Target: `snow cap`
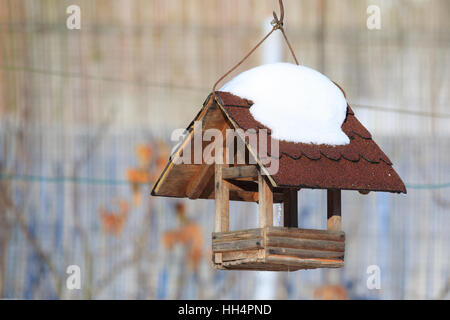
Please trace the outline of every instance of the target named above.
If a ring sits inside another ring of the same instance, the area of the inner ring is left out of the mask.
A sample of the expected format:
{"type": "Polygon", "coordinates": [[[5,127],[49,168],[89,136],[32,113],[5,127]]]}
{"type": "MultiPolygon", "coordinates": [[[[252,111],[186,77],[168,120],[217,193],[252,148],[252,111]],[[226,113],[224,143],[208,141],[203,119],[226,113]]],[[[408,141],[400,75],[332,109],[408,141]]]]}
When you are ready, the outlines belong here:
{"type": "Polygon", "coordinates": [[[346,117],[347,102],[342,91],[326,76],[313,69],[288,63],[274,63],[262,65],[241,73],[223,86],[219,91],[225,91],[254,102],[250,109],[252,116],[263,125],[271,129],[273,138],[291,142],[333,145],[345,145],[350,143],[349,137],[340,129],[346,117]]]}

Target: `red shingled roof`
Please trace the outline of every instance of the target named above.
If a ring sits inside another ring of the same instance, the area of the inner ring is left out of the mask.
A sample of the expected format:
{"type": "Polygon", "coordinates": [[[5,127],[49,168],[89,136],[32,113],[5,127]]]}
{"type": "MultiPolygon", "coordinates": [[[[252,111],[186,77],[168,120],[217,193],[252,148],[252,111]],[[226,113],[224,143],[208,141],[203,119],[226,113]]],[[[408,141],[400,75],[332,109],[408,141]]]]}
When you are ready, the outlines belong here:
{"type": "MultiPolygon", "coordinates": [[[[373,140],[371,134],[356,118],[350,106],[348,106],[346,118],[341,129],[350,137],[350,144],[337,146],[310,144],[279,141],[279,171],[272,176],[278,187],[316,188],[331,189],[329,188],[372,191],[384,191],[402,193],[407,193],[403,182],[393,168],[390,160],[373,140]]],[[[253,103],[227,92],[216,92],[225,113],[235,125],[244,130],[253,129],[257,131],[261,129],[267,129],[270,135],[270,130],[254,119],[249,109],[253,103]]],[[[268,140],[269,154],[271,142],[268,140]]]]}

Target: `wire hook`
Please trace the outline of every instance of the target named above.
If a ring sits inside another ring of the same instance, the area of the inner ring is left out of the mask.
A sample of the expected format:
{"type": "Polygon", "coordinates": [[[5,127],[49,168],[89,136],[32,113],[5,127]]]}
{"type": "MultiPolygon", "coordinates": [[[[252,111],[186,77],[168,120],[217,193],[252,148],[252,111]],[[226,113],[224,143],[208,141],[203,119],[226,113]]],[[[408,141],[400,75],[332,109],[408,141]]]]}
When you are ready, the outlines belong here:
{"type": "Polygon", "coordinates": [[[272,20],[271,24],[274,28],[279,29],[277,28],[283,27],[284,21],[284,6],[282,0],[279,0],[280,12],[280,19],[278,19],[278,17],[275,11],[273,11],[273,14],[274,20],[272,20]]]}

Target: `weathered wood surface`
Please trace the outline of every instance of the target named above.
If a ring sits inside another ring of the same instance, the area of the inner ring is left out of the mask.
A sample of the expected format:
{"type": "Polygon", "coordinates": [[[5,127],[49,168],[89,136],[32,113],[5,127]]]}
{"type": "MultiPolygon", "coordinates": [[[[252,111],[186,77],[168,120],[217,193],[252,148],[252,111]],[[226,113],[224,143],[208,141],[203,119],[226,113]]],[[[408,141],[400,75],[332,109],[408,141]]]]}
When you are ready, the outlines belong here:
{"type": "Polygon", "coordinates": [[[254,239],[236,240],[231,241],[215,242],[212,243],[212,250],[215,252],[220,252],[235,251],[246,250],[261,249],[263,248],[264,240],[263,238],[258,238],[254,239]]]}
{"type": "MultiPolygon", "coordinates": [[[[224,262],[223,264],[223,268],[221,269],[232,270],[238,270],[259,271],[288,271],[287,269],[286,266],[274,264],[262,263],[259,261],[255,259],[250,259],[240,263],[236,262],[224,262]]],[[[292,268],[289,271],[293,271],[298,270],[298,268],[292,268]]]]}
{"type": "Polygon", "coordinates": [[[269,236],[266,240],[266,245],[272,247],[276,247],[293,248],[311,250],[334,251],[344,252],[345,248],[345,242],[340,242],[324,240],[319,240],[301,239],[293,238],[279,237],[269,236]]]}
{"type": "Polygon", "coordinates": [[[263,258],[264,256],[264,250],[262,249],[257,249],[255,250],[245,250],[234,252],[223,252],[222,255],[222,260],[225,262],[229,261],[233,261],[247,259],[254,259],[263,258]]]}
{"type": "Polygon", "coordinates": [[[222,176],[222,172],[223,164],[215,164],[215,231],[218,232],[229,231],[229,195],[228,182],[224,181],[222,176]]]}
{"type": "Polygon", "coordinates": [[[345,233],[340,231],[317,230],[313,229],[307,229],[289,228],[283,227],[274,226],[266,228],[266,232],[268,236],[276,236],[294,238],[308,239],[317,240],[344,241],[345,241],[345,233]]]}
{"type": "Polygon", "coordinates": [[[311,250],[302,249],[273,247],[266,247],[268,254],[289,256],[301,258],[312,258],[335,259],[344,259],[344,252],[329,251],[311,250]]]}
{"type": "Polygon", "coordinates": [[[216,232],[212,233],[212,238],[213,242],[217,241],[221,241],[240,240],[254,238],[262,237],[263,235],[263,229],[261,228],[257,228],[253,229],[249,229],[236,231],[220,232],[216,232]]]}
{"type": "Polygon", "coordinates": [[[242,270],[293,271],[302,269],[321,268],[338,268],[344,266],[345,234],[341,232],[322,230],[314,230],[291,228],[268,226],[269,227],[225,232],[216,232],[212,234],[212,246],[215,265],[219,269],[242,270]]]}
{"type": "Polygon", "coordinates": [[[223,178],[226,179],[237,179],[242,178],[257,177],[258,175],[258,171],[256,166],[254,165],[248,165],[246,166],[239,166],[224,168],[223,171],[223,178]]]}
{"type": "Polygon", "coordinates": [[[187,189],[186,194],[190,199],[198,199],[214,174],[214,165],[200,165],[198,172],[188,185],[187,189]]]}
{"type": "Polygon", "coordinates": [[[274,263],[284,265],[287,267],[290,266],[300,268],[298,267],[313,268],[338,268],[343,267],[344,263],[345,262],[337,260],[321,259],[303,259],[291,257],[274,255],[270,255],[266,257],[265,261],[269,263],[274,263]]]}
{"type": "Polygon", "coordinates": [[[262,227],[273,226],[273,193],[265,179],[263,175],[259,174],[258,178],[259,206],[259,214],[258,212],[259,220],[259,227],[264,228],[262,227]]]}

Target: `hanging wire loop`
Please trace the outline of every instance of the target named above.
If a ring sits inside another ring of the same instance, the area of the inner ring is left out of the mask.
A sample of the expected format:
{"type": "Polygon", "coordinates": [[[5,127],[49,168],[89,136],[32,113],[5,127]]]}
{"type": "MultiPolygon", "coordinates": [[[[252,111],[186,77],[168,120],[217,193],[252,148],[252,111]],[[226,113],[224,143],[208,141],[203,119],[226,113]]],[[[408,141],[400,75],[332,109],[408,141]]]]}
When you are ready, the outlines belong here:
{"type": "Polygon", "coordinates": [[[272,20],[271,24],[274,28],[279,29],[283,27],[284,21],[284,6],[282,0],[279,0],[280,10],[280,19],[278,19],[278,17],[275,11],[273,11],[273,14],[274,20],[272,20]]]}
{"type": "Polygon", "coordinates": [[[270,31],[264,38],[257,43],[255,47],[248,52],[240,61],[221,77],[217,80],[213,87],[212,92],[215,101],[219,103],[216,94],[216,88],[218,84],[236,69],[251,55],[252,55],[255,50],[275,31],[279,29],[282,33],[285,41],[296,64],[299,65],[299,63],[296,57],[292,47],[288,39],[284,30],[284,6],[282,0],[279,0],[280,10],[280,19],[274,10],[273,13],[274,20],[272,20],[271,24],[273,28],[270,31]]]}

